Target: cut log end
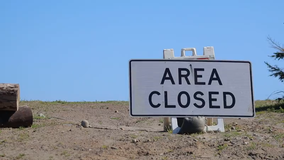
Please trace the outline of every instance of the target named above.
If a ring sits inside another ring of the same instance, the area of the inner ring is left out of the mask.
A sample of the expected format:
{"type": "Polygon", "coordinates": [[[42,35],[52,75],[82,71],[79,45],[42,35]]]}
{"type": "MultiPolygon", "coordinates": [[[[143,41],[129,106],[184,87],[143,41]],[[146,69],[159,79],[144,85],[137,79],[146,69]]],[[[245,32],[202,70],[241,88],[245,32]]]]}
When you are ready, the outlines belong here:
{"type": "Polygon", "coordinates": [[[33,123],[33,116],[31,108],[27,106],[23,106],[19,107],[18,111],[14,112],[15,111],[1,111],[0,114],[0,128],[9,127],[15,128],[24,127],[31,127],[33,123]]]}
{"type": "Polygon", "coordinates": [[[0,84],[0,111],[17,111],[19,107],[20,97],[20,89],[19,84],[1,83],[0,84]]]}

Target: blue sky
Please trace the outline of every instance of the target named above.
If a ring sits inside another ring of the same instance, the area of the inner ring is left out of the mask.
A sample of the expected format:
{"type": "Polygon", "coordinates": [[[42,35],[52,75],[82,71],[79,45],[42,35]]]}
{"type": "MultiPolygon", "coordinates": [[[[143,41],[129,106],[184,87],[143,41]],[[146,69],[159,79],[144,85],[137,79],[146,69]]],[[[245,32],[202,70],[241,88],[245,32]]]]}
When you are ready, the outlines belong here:
{"type": "Polygon", "coordinates": [[[275,62],[269,55],[275,51],[266,40],[268,35],[280,43],[284,44],[283,34],[284,30],[283,8],[284,4],[283,0],[268,1],[264,0],[238,0],[230,1],[222,0],[216,1],[202,0],[196,1],[182,0],[178,1],[160,0],[145,0],[141,1],[131,0],[86,0],[82,1],[76,0],[51,0],[47,1],[29,0],[22,1],[15,0],[13,1],[0,1],[0,45],[1,61],[0,65],[1,71],[0,83],[19,83],[21,88],[21,100],[36,100],[51,101],[55,100],[82,101],[129,100],[128,61],[132,59],[161,59],[163,55],[163,49],[173,48],[179,56],[181,48],[192,47],[197,48],[197,54],[202,54],[203,46],[214,46],[216,59],[223,60],[246,60],[252,62],[253,72],[254,95],[255,99],[266,99],[272,92],[283,89],[283,83],[270,76],[264,61],[275,62]]]}

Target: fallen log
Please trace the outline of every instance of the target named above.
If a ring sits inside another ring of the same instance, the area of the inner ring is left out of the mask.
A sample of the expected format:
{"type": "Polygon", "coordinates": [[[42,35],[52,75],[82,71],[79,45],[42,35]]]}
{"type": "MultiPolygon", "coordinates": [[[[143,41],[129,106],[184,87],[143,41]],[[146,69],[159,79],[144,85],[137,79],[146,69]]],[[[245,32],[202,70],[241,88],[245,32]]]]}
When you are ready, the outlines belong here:
{"type": "Polygon", "coordinates": [[[19,107],[18,111],[0,111],[0,128],[7,127],[15,128],[24,127],[30,127],[33,123],[33,116],[31,108],[30,108],[27,106],[23,106],[19,107]]]}
{"type": "Polygon", "coordinates": [[[1,83],[0,84],[0,111],[17,111],[18,109],[20,98],[20,91],[19,84],[1,83]]]}

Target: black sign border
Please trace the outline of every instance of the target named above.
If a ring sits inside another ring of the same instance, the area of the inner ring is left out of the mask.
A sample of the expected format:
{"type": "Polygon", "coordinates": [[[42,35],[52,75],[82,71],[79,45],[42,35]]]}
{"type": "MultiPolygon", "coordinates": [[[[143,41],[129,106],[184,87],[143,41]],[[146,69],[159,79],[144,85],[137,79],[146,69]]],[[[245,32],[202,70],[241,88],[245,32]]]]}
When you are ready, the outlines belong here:
{"type": "Polygon", "coordinates": [[[198,117],[196,116],[211,117],[230,118],[242,118],[255,117],[255,105],[254,98],[252,72],[252,66],[250,61],[244,61],[224,60],[203,60],[183,59],[131,59],[129,62],[129,91],[130,95],[129,96],[130,100],[129,103],[129,112],[132,117],[198,117]],[[132,113],[132,96],[131,69],[131,63],[134,62],[139,62],[137,61],[148,62],[161,62],[159,61],[166,62],[200,62],[213,63],[217,62],[236,63],[248,63],[250,67],[250,73],[252,101],[252,105],[253,115],[249,116],[239,115],[186,115],[165,114],[162,115],[160,114],[137,115],[136,113],[136,115],[132,113]]]}

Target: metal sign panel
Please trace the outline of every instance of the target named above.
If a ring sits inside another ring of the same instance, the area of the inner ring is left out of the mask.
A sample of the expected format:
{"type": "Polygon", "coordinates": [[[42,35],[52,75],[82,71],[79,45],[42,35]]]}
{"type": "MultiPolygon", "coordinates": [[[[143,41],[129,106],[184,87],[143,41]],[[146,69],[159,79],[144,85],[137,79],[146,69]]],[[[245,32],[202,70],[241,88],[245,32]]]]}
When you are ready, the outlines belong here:
{"type": "Polygon", "coordinates": [[[255,117],[255,111],[253,93],[252,74],[251,63],[247,61],[204,60],[147,60],[139,59],[137,60],[130,60],[129,64],[130,84],[130,116],[148,116],[152,117],[159,116],[178,117],[195,116],[218,117],[255,117]]]}

